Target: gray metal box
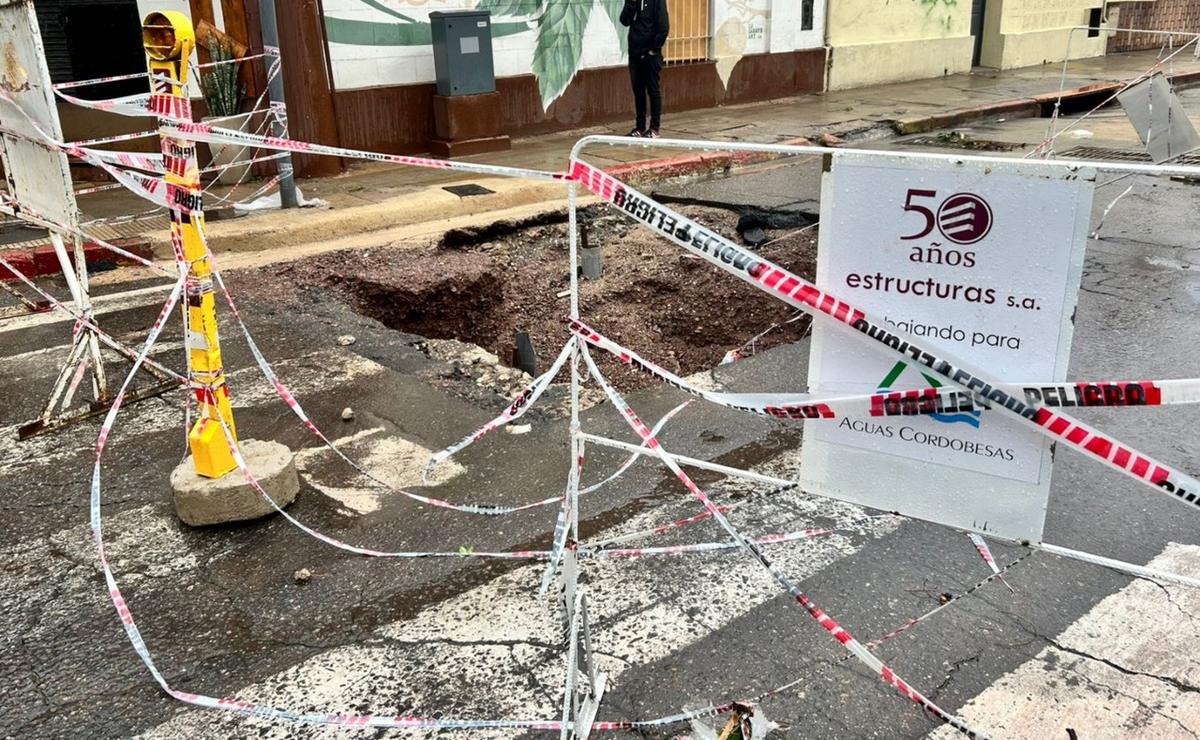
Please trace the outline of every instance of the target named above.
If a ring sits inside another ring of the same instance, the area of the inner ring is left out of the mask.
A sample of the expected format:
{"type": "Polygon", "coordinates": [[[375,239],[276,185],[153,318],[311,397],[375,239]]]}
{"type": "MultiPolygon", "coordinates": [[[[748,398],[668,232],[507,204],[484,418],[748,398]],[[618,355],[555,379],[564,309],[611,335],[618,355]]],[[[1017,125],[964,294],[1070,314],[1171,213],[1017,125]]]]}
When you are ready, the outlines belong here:
{"type": "Polygon", "coordinates": [[[436,79],[437,95],[456,96],[495,92],[495,81],[492,51],[490,13],[486,11],[436,11],[429,14],[430,20],[436,79]]]}

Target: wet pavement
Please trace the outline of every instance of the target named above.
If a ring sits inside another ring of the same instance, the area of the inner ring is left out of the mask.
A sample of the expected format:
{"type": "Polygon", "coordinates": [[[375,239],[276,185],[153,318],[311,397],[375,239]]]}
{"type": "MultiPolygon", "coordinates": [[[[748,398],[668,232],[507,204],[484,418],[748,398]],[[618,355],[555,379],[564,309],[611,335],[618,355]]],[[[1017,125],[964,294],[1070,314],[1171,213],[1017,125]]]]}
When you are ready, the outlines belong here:
{"type": "MultiPolygon", "coordinates": [[[[196,531],[175,520],[165,479],[184,451],[179,394],[170,394],[123,411],[105,457],[103,514],[111,562],[145,638],[171,684],[182,690],[253,697],[298,708],[510,717],[556,717],[562,662],[553,598],[534,595],[541,566],[439,560],[399,561],[351,556],[307,537],[280,518],[196,531]]],[[[27,319],[0,334],[0,523],[4,533],[0,609],[6,644],[0,656],[0,734],[15,737],[369,737],[380,733],[309,728],[245,720],[187,708],[160,693],[127,642],[96,567],[86,518],[95,422],[19,444],[13,427],[36,414],[69,334],[69,323],[27,319]]],[[[731,554],[586,565],[595,594],[597,655],[615,679],[599,717],[652,717],[706,702],[745,697],[799,678],[802,683],[764,704],[786,737],[887,738],[923,736],[936,725],[851,660],[742,555],[731,554]]],[[[235,274],[229,283],[263,349],[319,426],[379,467],[453,443],[498,412],[506,400],[450,359],[428,355],[419,337],[392,331],[320,291],[305,292],[301,303],[241,292],[235,274]]],[[[1162,737],[1200,732],[1200,718],[1184,712],[1165,733],[1154,723],[1170,702],[1200,689],[1195,676],[1177,669],[1197,635],[1189,616],[1158,639],[1179,648],[1152,666],[1136,668],[1092,642],[1057,638],[1130,583],[1128,576],[1038,553],[1009,573],[1015,596],[994,583],[877,651],[900,675],[950,710],[985,706],[987,692],[1053,647],[1076,660],[1115,666],[1170,691],[1079,737],[1132,736],[1152,726],[1162,737]]],[[[1199,377],[1200,217],[1192,184],[1138,177],[1098,188],[1092,222],[1127,183],[1136,188],[1114,206],[1087,252],[1069,377],[1199,377]]],[[[885,633],[987,575],[967,538],[942,527],[791,494],[749,500],[735,520],[752,532],[857,523],[836,537],[770,550],[821,605],[864,641],[885,633]]],[[[338,538],[383,550],[545,548],[553,528],[553,507],[497,519],[451,513],[378,492],[323,452],[260,377],[231,322],[221,329],[240,433],[305,449],[301,494],[288,513],[338,538]]],[[[1174,544],[1200,545],[1193,512],[1073,453],[1057,454],[1045,540],[1142,564],[1174,544]]],[[[529,434],[495,433],[456,458],[463,471],[425,493],[458,502],[518,503],[556,495],[565,481],[568,453],[561,386],[529,414],[529,434]]],[[[668,425],[663,444],[674,452],[785,474],[795,473],[798,427],[694,403],[668,425]]],[[[653,464],[639,462],[626,476],[585,499],[580,525],[586,537],[657,524],[698,510],[673,479],[653,464]]],[[[1177,407],[1080,412],[1084,419],[1196,475],[1195,410],[1177,407]]],[[[773,163],[671,192],[772,206],[812,201],[817,165],[773,163]]],[[[730,391],[802,391],[808,348],[802,341],[714,370],[709,380],[730,391]]],[[[149,291],[115,304],[103,325],[126,341],[138,341],[164,293],[149,291]]],[[[678,391],[650,388],[629,395],[642,417],[655,420],[685,398],[678,391]]],[[[587,430],[630,439],[607,403],[585,413],[587,430]]],[[[719,501],[739,501],[760,490],[698,474],[719,501]]],[[[622,456],[591,446],[585,482],[601,479],[622,456]]],[[[979,130],[1002,141],[1028,137],[1026,121],[994,121],[979,130]]],[[[172,321],[155,356],[178,367],[182,336],[172,321]]],[[[699,525],[661,543],[723,539],[716,526],[699,525]]],[[[1079,684],[1083,670],[1047,667],[1044,686],[1079,684]]],[[[1109,620],[1114,643],[1152,625],[1109,620]]],[[[1117,691],[1086,684],[1091,706],[1107,707],[1117,691]]],[[[995,544],[1000,563],[1019,557],[1019,548],[995,544]]],[[[1133,146],[1113,125],[1105,145],[1133,146]]],[[[110,290],[148,289],[163,281],[139,280],[110,290]]],[[[687,729],[676,725],[642,734],[665,738],[687,729]]],[[[624,370],[604,364],[619,385],[624,370]]]]}

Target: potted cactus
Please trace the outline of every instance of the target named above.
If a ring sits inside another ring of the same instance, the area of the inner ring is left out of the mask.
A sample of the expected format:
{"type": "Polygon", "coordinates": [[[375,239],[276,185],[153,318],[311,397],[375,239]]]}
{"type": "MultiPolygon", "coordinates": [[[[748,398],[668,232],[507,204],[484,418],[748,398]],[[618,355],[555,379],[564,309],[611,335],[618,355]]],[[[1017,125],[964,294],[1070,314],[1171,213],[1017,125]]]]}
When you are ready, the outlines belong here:
{"type": "MultiPolygon", "coordinates": [[[[240,81],[241,62],[233,61],[238,58],[231,44],[210,36],[207,44],[211,60],[215,62],[229,62],[211,67],[201,77],[201,87],[207,106],[209,115],[202,120],[224,128],[241,129],[252,114],[241,112],[241,105],[245,95],[245,87],[240,81]]],[[[253,151],[234,144],[210,143],[214,166],[226,165],[232,162],[251,158],[253,151]]],[[[246,164],[221,171],[216,178],[221,184],[235,184],[243,178],[250,165],[246,164]]]]}

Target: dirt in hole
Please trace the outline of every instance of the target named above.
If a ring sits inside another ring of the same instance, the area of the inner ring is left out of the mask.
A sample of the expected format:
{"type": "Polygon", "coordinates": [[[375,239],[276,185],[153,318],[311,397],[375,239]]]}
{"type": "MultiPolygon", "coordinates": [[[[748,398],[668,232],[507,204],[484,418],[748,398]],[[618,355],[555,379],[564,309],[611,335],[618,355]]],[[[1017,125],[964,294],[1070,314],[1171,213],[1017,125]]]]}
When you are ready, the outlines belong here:
{"type": "MultiPolygon", "coordinates": [[[[539,369],[545,368],[567,339],[568,298],[557,296],[568,288],[568,226],[564,222],[513,229],[496,228],[481,233],[474,244],[456,234],[452,248],[441,243],[388,245],[379,249],[330,253],[267,269],[291,285],[320,285],[332,290],[358,310],[389,327],[422,336],[476,343],[511,364],[514,332],[528,331],[538,351],[539,369]]],[[[752,336],[792,316],[795,310],[613,211],[586,209],[581,215],[591,246],[602,247],[604,272],[600,280],[581,280],[581,316],[596,330],[683,376],[710,368],[752,336]]],[[[792,271],[812,280],[816,253],[816,228],[800,232],[767,232],[771,239],[758,253],[792,271]]],[[[692,205],[679,210],[737,243],[737,213],[692,205]]],[[[808,329],[807,319],[777,329],[756,344],[759,350],[800,338],[808,329]]]]}

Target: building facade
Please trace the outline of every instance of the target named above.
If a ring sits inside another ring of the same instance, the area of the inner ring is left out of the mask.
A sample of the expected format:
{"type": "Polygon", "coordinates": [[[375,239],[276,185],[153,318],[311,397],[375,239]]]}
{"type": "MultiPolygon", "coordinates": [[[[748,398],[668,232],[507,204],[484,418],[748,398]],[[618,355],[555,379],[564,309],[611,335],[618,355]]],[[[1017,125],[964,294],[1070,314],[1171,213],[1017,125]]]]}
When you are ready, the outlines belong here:
{"type": "MultiPolygon", "coordinates": [[[[1171,32],[1182,31],[1200,32],[1200,0],[1131,0],[1126,2],[1118,2],[1109,6],[1108,14],[1113,25],[1121,29],[1136,29],[1171,32]]],[[[1157,34],[1118,31],[1109,39],[1107,48],[1109,52],[1118,52],[1154,49],[1181,43],[1181,39],[1186,41],[1188,37],[1178,37],[1174,39],[1157,34]]]]}
{"type": "MultiPolygon", "coordinates": [[[[322,12],[342,144],[391,152],[423,149],[431,137],[435,71],[430,36],[429,13],[482,8],[491,12],[494,65],[506,133],[513,135],[609,123],[622,132],[632,123],[632,102],[626,65],[625,30],[617,20],[624,0],[322,0],[322,12]]],[[[824,80],[824,2],[820,0],[668,0],[671,25],[662,77],[665,109],[675,111],[821,91],[824,80]]]]}
{"type": "MultiPolygon", "coordinates": [[[[667,0],[672,24],[662,76],[665,109],[670,112],[968,72],[974,67],[1008,69],[1162,45],[1161,37],[1115,32],[1117,28],[1195,29],[1200,21],[1200,0],[1064,0],[667,0]]],[[[500,95],[502,134],[517,136],[596,125],[623,132],[633,120],[623,29],[617,19],[624,0],[276,0],[291,132],[298,139],[385,152],[427,152],[434,137],[435,75],[430,16],[434,11],[487,10],[490,14],[496,88],[500,95]]],[[[257,0],[35,0],[54,81],[120,74],[144,69],[138,20],[152,10],[177,10],[217,27],[253,50],[262,49],[257,0]]],[[[68,138],[78,139],[150,127],[152,123],[62,107],[63,128],[68,138]]],[[[335,158],[296,157],[301,174],[331,174],[342,166],[335,158]]],[[[245,74],[248,98],[264,89],[261,63],[245,74]]],[[[96,94],[128,94],[131,90],[103,89],[96,94]]]]}
{"type": "Polygon", "coordinates": [[[1005,69],[1104,55],[1111,22],[1105,17],[1103,0],[890,0],[829,0],[827,27],[829,66],[827,88],[832,90],[966,72],[976,66],[1005,69]],[[1095,26],[1095,32],[1069,31],[1076,26],[1095,26]]]}

